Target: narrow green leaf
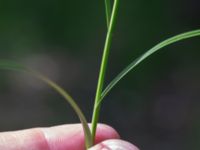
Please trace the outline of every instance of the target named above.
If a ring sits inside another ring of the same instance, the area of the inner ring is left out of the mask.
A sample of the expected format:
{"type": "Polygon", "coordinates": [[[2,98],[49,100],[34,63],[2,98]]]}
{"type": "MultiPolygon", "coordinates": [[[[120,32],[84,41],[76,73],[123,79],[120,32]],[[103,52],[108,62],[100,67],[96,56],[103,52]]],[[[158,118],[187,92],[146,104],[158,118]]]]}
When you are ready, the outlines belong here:
{"type": "Polygon", "coordinates": [[[107,28],[109,28],[111,15],[111,0],[105,0],[105,6],[106,14],[107,28]]]}
{"type": "Polygon", "coordinates": [[[76,103],[75,101],[64,89],[54,82],[38,72],[27,67],[18,63],[12,61],[4,60],[0,60],[0,69],[6,69],[11,70],[22,71],[28,73],[33,76],[44,82],[49,86],[52,88],[63,97],[69,103],[76,113],[80,120],[82,124],[85,136],[85,141],[86,147],[87,149],[93,145],[92,135],[91,134],[88,124],[84,115],[79,107],[76,103]]]}
{"type": "Polygon", "coordinates": [[[156,45],[152,48],[146,52],[138,58],[135,60],[130,64],[120,73],[111,81],[102,93],[101,95],[101,99],[98,104],[97,107],[101,103],[104,98],[117,83],[126,75],[139,64],[154,53],[158,51],[164,47],[177,42],[182,40],[198,36],[200,36],[200,29],[196,30],[195,30],[183,33],[172,37],[168,39],[163,41],[156,45]]]}

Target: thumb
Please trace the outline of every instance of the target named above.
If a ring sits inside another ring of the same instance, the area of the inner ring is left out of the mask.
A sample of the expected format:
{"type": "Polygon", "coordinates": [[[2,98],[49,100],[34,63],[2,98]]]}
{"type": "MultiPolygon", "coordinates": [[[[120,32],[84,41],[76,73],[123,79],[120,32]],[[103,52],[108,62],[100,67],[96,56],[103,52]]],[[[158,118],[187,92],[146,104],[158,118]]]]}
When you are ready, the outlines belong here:
{"type": "Polygon", "coordinates": [[[137,147],[130,143],[122,140],[116,139],[110,139],[112,140],[107,140],[100,143],[89,149],[90,150],[139,150],[137,147]]]}

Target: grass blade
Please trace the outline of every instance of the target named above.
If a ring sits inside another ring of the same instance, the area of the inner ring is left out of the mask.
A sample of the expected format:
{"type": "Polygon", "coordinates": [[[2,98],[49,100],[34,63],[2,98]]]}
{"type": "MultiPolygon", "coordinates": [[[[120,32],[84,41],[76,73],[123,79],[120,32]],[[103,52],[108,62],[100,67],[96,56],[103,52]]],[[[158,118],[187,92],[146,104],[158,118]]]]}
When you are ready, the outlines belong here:
{"type": "Polygon", "coordinates": [[[172,37],[168,39],[161,42],[150,49],[138,58],[135,60],[130,64],[120,73],[111,81],[102,93],[101,95],[101,99],[98,104],[97,107],[101,103],[104,98],[118,82],[125,76],[133,69],[147,58],[164,47],[177,42],[182,40],[198,36],[200,36],[200,29],[196,30],[195,30],[183,33],[172,37]]]}
{"type": "Polygon", "coordinates": [[[105,6],[106,14],[107,28],[109,28],[111,15],[111,0],[105,0],[105,6]]]}
{"type": "Polygon", "coordinates": [[[54,82],[38,72],[27,67],[18,63],[12,61],[4,60],[0,60],[0,69],[6,69],[11,70],[22,71],[30,74],[35,77],[44,82],[49,86],[52,88],[64,98],[71,106],[74,110],[78,116],[82,124],[85,136],[85,140],[86,148],[88,148],[92,146],[93,144],[93,142],[90,130],[88,124],[84,115],[79,107],[74,100],[64,89],[54,82]]]}

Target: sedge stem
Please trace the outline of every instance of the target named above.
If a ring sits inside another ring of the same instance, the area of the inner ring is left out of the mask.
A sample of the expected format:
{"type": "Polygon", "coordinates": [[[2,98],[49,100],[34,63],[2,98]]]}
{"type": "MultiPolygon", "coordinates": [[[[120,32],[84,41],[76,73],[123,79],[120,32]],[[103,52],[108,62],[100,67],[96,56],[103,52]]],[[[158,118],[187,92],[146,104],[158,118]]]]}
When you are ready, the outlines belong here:
{"type": "Polygon", "coordinates": [[[117,13],[118,9],[119,0],[114,0],[113,7],[111,15],[110,22],[107,33],[104,47],[102,59],[101,64],[99,75],[97,87],[95,99],[93,112],[92,121],[92,129],[91,129],[93,141],[95,138],[97,125],[99,118],[100,109],[100,105],[97,106],[97,105],[99,102],[100,101],[103,88],[105,76],[108,60],[109,53],[111,45],[112,39],[112,35],[113,33],[116,20],[117,13]]]}

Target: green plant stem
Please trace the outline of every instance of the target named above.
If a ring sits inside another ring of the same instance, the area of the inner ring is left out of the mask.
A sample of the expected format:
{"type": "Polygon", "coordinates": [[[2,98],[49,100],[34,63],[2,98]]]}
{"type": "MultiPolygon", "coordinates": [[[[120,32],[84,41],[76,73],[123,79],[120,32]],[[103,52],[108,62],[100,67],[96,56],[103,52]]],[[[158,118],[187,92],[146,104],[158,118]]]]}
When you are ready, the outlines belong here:
{"type": "Polygon", "coordinates": [[[103,88],[104,81],[105,77],[106,69],[107,66],[109,53],[111,45],[113,30],[114,32],[114,27],[116,20],[117,12],[118,8],[119,0],[115,0],[113,6],[112,12],[110,20],[110,22],[106,38],[105,43],[104,49],[103,52],[102,60],[100,70],[98,81],[96,93],[94,106],[92,120],[92,127],[91,132],[92,130],[92,135],[93,141],[95,137],[97,124],[99,119],[100,105],[97,106],[99,107],[96,107],[101,97],[101,95],[103,88]]]}
{"type": "Polygon", "coordinates": [[[111,15],[111,0],[105,0],[105,4],[106,16],[107,28],[109,28],[110,21],[111,15]]]}

